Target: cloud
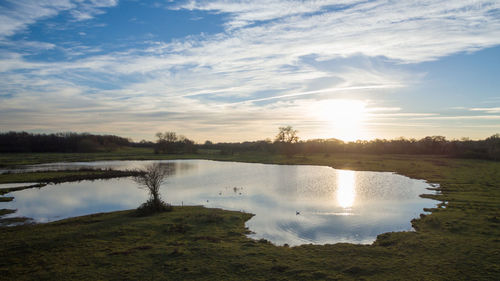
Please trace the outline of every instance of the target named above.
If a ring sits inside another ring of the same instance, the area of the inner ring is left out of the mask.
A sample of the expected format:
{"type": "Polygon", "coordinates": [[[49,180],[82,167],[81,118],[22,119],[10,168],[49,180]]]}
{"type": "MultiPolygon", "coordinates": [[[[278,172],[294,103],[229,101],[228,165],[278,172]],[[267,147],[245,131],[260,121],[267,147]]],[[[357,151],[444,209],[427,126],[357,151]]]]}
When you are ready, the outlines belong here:
{"type": "Polygon", "coordinates": [[[265,1],[260,0],[254,1],[192,1],[172,7],[172,9],[177,9],[198,10],[229,14],[230,20],[225,25],[230,29],[245,27],[257,21],[265,21],[274,20],[296,15],[318,12],[329,6],[334,6],[341,7],[344,5],[355,3],[360,1],[284,1],[279,0],[265,1]]]}
{"type": "Polygon", "coordinates": [[[435,113],[411,113],[405,112],[407,113],[380,113],[370,114],[371,119],[399,119],[402,117],[418,118],[422,117],[433,116],[439,115],[435,113]]]}
{"type": "Polygon", "coordinates": [[[0,39],[0,47],[3,47],[14,48],[18,51],[22,51],[32,53],[49,50],[56,48],[56,45],[52,43],[42,42],[38,41],[16,40],[17,41],[4,40],[0,39]]]}
{"type": "Polygon", "coordinates": [[[73,15],[76,20],[92,19],[95,15],[103,13],[103,8],[111,7],[118,4],[117,0],[98,1],[90,0],[41,0],[7,0],[0,4],[0,38],[4,38],[24,30],[30,25],[35,23],[40,20],[53,17],[64,11],[68,11],[73,15]]]}
{"type": "Polygon", "coordinates": [[[7,0],[0,4],[2,8],[0,11],[0,37],[10,36],[24,29],[29,25],[34,23],[38,20],[56,15],[61,11],[73,8],[76,5],[68,1],[11,1],[7,0]]]}
{"type": "Polygon", "coordinates": [[[500,107],[491,107],[487,108],[471,108],[468,110],[473,111],[480,111],[488,113],[500,113],[500,107]]]}
{"type": "MultiPolygon", "coordinates": [[[[326,100],[354,97],[368,101],[372,94],[391,94],[421,81],[426,74],[407,70],[403,65],[434,60],[460,52],[471,52],[500,44],[500,3],[496,1],[368,1],[191,1],[173,5],[173,9],[197,11],[219,14],[225,19],[225,31],[217,34],[197,34],[170,41],[144,41],[113,52],[102,45],[80,46],[64,49],[55,42],[10,41],[9,36],[20,33],[38,21],[66,12],[76,21],[87,20],[103,13],[105,8],[117,5],[117,1],[60,1],[8,1],[0,10],[0,44],[21,44],[24,51],[0,50],[0,86],[7,95],[0,97],[0,129],[28,129],[83,130],[87,128],[119,134],[125,130],[141,138],[157,130],[183,128],[189,136],[202,138],[209,129],[222,139],[255,139],[272,134],[278,125],[290,124],[313,136],[313,128],[325,128],[325,122],[304,119],[305,110],[326,100]],[[29,54],[47,49],[62,52],[63,59],[54,61],[32,60],[29,54]],[[243,129],[252,134],[242,136],[243,129]]],[[[366,108],[375,119],[427,118],[452,118],[431,113],[412,113],[378,100],[366,108]]],[[[498,113],[491,109],[486,113],[498,113]]]]}
{"type": "Polygon", "coordinates": [[[374,85],[360,86],[348,87],[328,88],[319,90],[302,92],[286,94],[282,95],[268,97],[249,100],[245,100],[241,102],[235,102],[238,103],[245,103],[265,101],[276,99],[290,98],[295,97],[320,94],[323,93],[331,93],[344,91],[363,90],[369,89],[370,90],[377,89],[381,89],[396,88],[402,86],[397,84],[390,84],[386,85],[374,85]]]}
{"type": "Polygon", "coordinates": [[[426,119],[431,120],[429,119],[438,120],[496,120],[500,119],[500,115],[468,115],[464,116],[458,115],[460,116],[442,116],[424,117],[420,117],[417,119],[426,119]]]}
{"type": "Polygon", "coordinates": [[[254,41],[265,41],[267,46],[284,42],[293,42],[292,46],[287,44],[289,50],[298,55],[314,53],[325,59],[340,56],[348,56],[359,53],[371,56],[383,56],[407,62],[418,62],[430,60],[458,52],[473,51],[498,44],[500,39],[500,19],[498,10],[500,6],[499,1],[466,1],[427,1],[423,2],[403,1],[392,2],[382,1],[204,1],[191,1],[176,8],[211,11],[229,14],[228,28],[233,36],[239,37],[243,34],[254,41]],[[256,21],[263,21],[262,25],[250,25],[256,21]]]}
{"type": "Polygon", "coordinates": [[[92,0],[88,1],[83,1],[79,3],[78,9],[74,9],[70,11],[71,15],[78,21],[88,20],[93,18],[98,15],[105,13],[104,8],[112,7],[118,5],[118,0],[92,0]]]}

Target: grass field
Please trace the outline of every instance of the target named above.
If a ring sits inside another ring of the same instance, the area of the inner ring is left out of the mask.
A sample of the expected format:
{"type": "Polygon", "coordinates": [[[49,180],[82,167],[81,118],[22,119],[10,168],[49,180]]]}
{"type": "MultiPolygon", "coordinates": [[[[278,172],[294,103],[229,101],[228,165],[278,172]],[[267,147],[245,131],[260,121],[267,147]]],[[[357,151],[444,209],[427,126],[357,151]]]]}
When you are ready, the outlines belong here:
{"type": "Polygon", "coordinates": [[[148,160],[171,159],[191,159],[195,158],[200,159],[219,159],[223,160],[228,159],[238,159],[238,157],[231,155],[220,155],[217,151],[200,149],[199,153],[195,154],[155,154],[152,148],[133,148],[125,147],[112,152],[80,153],[0,153],[0,167],[9,167],[19,165],[29,165],[42,163],[63,162],[115,160],[148,160]]]}
{"type": "MultiPolygon", "coordinates": [[[[284,164],[304,164],[325,165],[344,169],[382,171],[390,171],[440,184],[441,194],[428,196],[447,203],[445,208],[432,209],[432,214],[413,221],[416,232],[400,232],[381,234],[373,245],[338,244],[318,246],[278,247],[264,241],[255,241],[245,237],[244,222],[250,218],[249,214],[196,207],[176,207],[173,212],[147,217],[133,217],[131,211],[117,212],[80,217],[47,224],[0,228],[0,280],[47,279],[179,280],[186,279],[213,280],[471,280],[500,280],[500,162],[456,159],[434,156],[322,154],[287,158],[283,156],[266,154],[208,155],[185,155],[181,157],[284,164]]],[[[165,156],[135,151],[85,155],[73,154],[0,155],[0,163],[7,165],[60,161],[116,159],[159,159],[165,156]]]]}

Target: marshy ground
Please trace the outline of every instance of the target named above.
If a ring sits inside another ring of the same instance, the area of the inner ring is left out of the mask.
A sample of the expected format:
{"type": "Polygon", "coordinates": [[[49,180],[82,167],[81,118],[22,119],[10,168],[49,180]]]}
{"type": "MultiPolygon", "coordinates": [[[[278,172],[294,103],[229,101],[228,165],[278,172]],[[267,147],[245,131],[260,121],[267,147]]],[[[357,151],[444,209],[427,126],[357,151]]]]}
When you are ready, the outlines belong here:
{"type": "MultiPolygon", "coordinates": [[[[244,154],[240,155],[185,155],[181,158],[191,158],[283,164],[315,164],[355,170],[389,171],[439,184],[440,195],[426,195],[445,203],[429,211],[433,213],[412,221],[416,232],[398,232],[381,234],[373,245],[337,244],[333,245],[288,247],[276,246],[264,241],[256,241],[246,237],[245,221],[251,218],[251,214],[199,207],[175,207],[173,211],[147,217],[134,217],[134,211],[124,211],[79,217],[51,223],[0,228],[0,280],[46,279],[179,280],[185,279],[214,280],[467,280],[499,280],[500,274],[500,162],[457,159],[433,156],[322,154],[291,157],[266,154],[244,154]]],[[[81,160],[80,155],[62,154],[36,154],[21,156],[0,155],[3,164],[28,164],[59,161],[89,161],[109,159],[166,159],[161,155],[150,155],[137,151],[125,153],[87,155],[81,160]]],[[[8,182],[11,175],[0,175],[0,182],[8,182]]]]}

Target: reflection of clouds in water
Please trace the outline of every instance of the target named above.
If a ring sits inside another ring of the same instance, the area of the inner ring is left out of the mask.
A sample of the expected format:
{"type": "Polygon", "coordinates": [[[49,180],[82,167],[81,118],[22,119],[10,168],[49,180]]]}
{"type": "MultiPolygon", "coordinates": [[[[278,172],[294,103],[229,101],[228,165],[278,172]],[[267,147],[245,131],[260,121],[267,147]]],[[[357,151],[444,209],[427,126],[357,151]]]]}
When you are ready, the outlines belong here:
{"type": "MultiPolygon", "coordinates": [[[[328,167],[273,165],[191,160],[170,161],[161,161],[173,171],[159,191],[168,203],[176,205],[202,205],[249,212],[256,215],[246,223],[255,234],[250,236],[256,238],[265,238],[277,244],[332,243],[341,242],[370,243],[381,233],[390,231],[411,230],[411,218],[418,217],[424,207],[434,207],[433,201],[417,197],[429,186],[424,182],[389,173],[363,172],[336,170],[328,167]]],[[[135,208],[147,199],[147,192],[140,190],[130,178],[108,180],[88,181],[50,186],[40,189],[26,190],[12,193],[17,198],[8,206],[19,209],[17,215],[32,217],[39,221],[53,220],[68,217],[99,212],[135,208]]],[[[154,161],[102,161],[85,165],[126,169],[139,168],[154,161]]]]}
{"type": "Polygon", "coordinates": [[[15,201],[5,208],[11,208],[19,210],[10,216],[24,216],[33,218],[37,221],[51,221],[57,219],[100,212],[135,208],[147,199],[147,194],[145,191],[138,189],[136,184],[129,179],[114,179],[110,180],[106,180],[86,181],[49,185],[40,189],[28,189],[20,191],[14,193],[15,201]]]}

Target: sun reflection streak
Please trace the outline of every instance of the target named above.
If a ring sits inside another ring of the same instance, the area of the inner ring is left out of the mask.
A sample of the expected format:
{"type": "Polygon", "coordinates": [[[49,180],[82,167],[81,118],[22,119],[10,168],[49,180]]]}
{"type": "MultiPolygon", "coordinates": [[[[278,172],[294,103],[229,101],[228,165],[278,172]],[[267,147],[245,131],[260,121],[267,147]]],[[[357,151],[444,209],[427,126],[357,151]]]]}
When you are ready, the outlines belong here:
{"type": "Polygon", "coordinates": [[[338,170],[337,173],[337,201],[340,206],[344,208],[349,208],[353,206],[355,199],[355,176],[354,171],[338,170]]]}

